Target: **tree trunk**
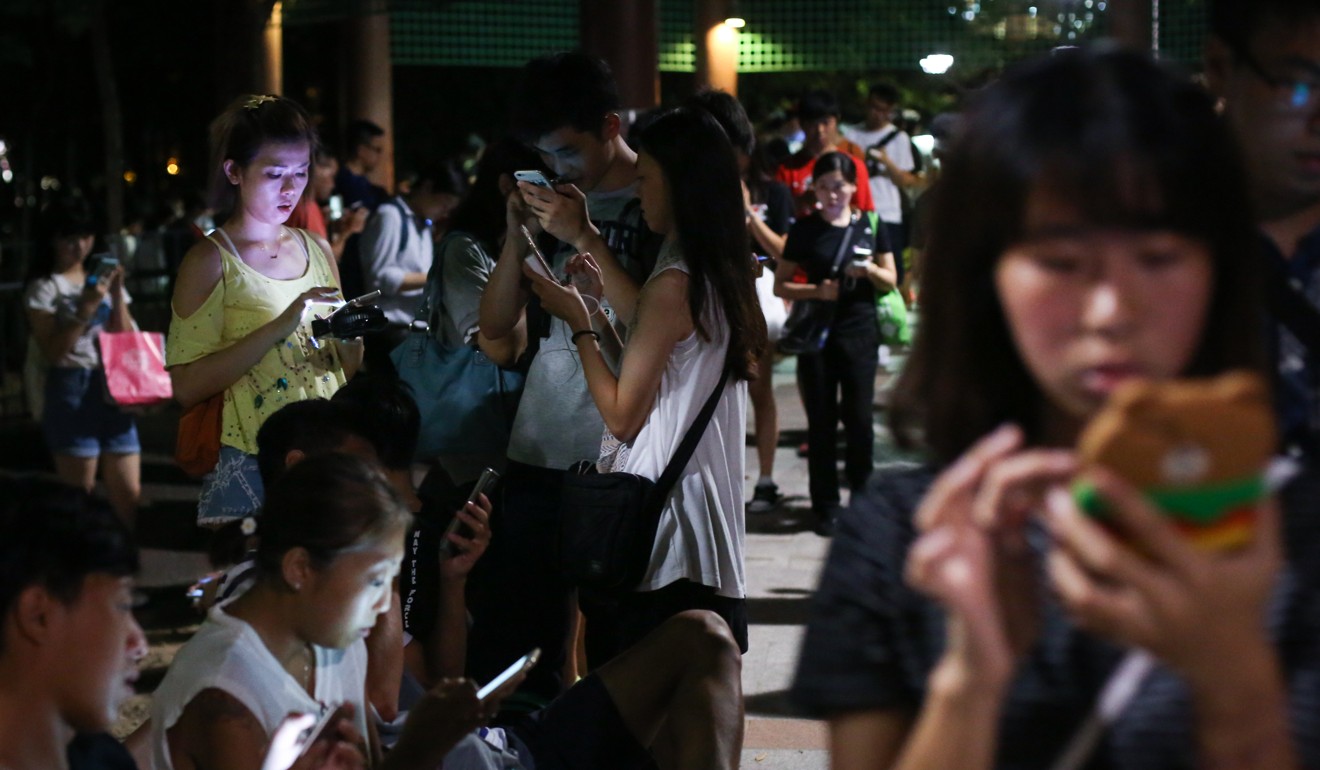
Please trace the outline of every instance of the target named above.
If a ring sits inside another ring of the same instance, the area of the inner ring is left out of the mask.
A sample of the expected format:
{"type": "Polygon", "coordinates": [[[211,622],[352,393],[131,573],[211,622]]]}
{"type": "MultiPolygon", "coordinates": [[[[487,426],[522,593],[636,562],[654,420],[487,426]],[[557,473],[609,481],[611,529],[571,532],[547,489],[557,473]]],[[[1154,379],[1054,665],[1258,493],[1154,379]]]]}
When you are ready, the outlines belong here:
{"type": "Polygon", "coordinates": [[[92,5],[92,18],[89,30],[96,81],[102,115],[105,158],[107,228],[110,234],[118,234],[124,223],[124,196],[123,183],[124,143],[121,107],[111,54],[108,29],[105,15],[104,0],[95,0],[92,5]]]}

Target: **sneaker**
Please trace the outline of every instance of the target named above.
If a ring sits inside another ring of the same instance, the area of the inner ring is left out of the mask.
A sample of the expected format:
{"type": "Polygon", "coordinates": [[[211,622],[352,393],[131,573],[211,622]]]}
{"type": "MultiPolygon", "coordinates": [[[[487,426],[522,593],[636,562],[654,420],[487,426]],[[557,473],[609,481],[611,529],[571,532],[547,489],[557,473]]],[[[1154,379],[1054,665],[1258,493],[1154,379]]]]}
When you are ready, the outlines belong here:
{"type": "Polygon", "coordinates": [[[817,535],[824,537],[833,537],[838,517],[843,511],[842,506],[835,504],[811,508],[814,518],[813,529],[817,535]]]}
{"type": "Polygon", "coordinates": [[[752,499],[748,505],[748,512],[756,514],[771,512],[782,498],[775,482],[757,482],[752,499]]]}

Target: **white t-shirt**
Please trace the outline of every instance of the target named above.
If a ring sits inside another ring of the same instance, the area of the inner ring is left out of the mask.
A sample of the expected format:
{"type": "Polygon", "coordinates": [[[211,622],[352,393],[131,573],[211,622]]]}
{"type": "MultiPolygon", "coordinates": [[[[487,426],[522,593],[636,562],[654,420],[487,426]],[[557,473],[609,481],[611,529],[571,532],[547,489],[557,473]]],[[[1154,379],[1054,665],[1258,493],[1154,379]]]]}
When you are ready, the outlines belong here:
{"type": "Polygon", "coordinates": [[[380,290],[383,294],[376,302],[390,322],[407,325],[413,321],[422,299],[424,288],[401,289],[402,283],[408,273],[428,273],[432,264],[434,247],[431,227],[419,227],[414,214],[403,199],[397,197],[381,204],[369,219],[361,235],[360,252],[366,291],[380,290]],[[406,222],[407,238],[403,241],[404,223],[399,205],[413,221],[406,222]]]}
{"type": "MultiPolygon", "coordinates": [[[[876,212],[881,221],[893,224],[902,223],[901,190],[885,172],[886,168],[868,159],[869,180],[876,212]]],[[[904,132],[899,130],[882,148],[898,168],[911,172],[915,167],[910,137],[904,132]]],[[[861,125],[843,127],[842,132],[846,138],[862,147],[867,152],[896,127],[892,125],[871,132],[861,125]]]]}
{"type": "Polygon", "coordinates": [[[194,636],[180,649],[161,684],[154,693],[151,710],[152,749],[157,770],[172,770],[166,732],[178,721],[187,705],[203,690],[214,688],[224,691],[246,706],[269,736],[290,712],[322,714],[325,709],[350,701],[355,707],[354,724],[361,735],[367,736],[365,686],[367,663],[365,643],[359,639],[343,650],[315,647],[315,699],[280,665],[250,625],[225,613],[221,607],[215,606],[194,636]]]}
{"type": "MultiPolygon", "coordinates": [[[[681,578],[714,587],[718,595],[734,598],[745,597],[743,474],[744,470],[747,382],[729,378],[710,422],[662,510],[650,563],[638,590],[657,590],[681,578]]],[[[709,304],[702,322],[713,338],[707,342],[695,331],[677,344],[666,365],[650,415],[635,440],[613,452],[606,451],[606,470],[633,473],[657,480],[720,379],[728,345],[727,327],[719,307],[709,304]]],[[[665,245],[652,277],[670,268],[689,272],[676,245],[665,245]]],[[[604,450],[614,439],[607,433],[604,450]]]]}
{"type": "MultiPolygon", "coordinates": [[[[63,327],[75,322],[78,312],[78,302],[81,297],[82,286],[73,284],[60,273],[33,280],[25,290],[24,301],[26,309],[46,312],[56,316],[56,323],[63,327]]],[[[44,362],[49,366],[68,368],[96,368],[102,364],[96,342],[97,336],[109,321],[112,309],[111,298],[106,296],[93,314],[91,322],[84,325],[82,332],[70,351],[58,361],[44,362]]],[[[122,290],[123,299],[127,304],[131,299],[126,290],[122,290]]],[[[39,350],[34,340],[30,340],[30,349],[39,350]]]]}

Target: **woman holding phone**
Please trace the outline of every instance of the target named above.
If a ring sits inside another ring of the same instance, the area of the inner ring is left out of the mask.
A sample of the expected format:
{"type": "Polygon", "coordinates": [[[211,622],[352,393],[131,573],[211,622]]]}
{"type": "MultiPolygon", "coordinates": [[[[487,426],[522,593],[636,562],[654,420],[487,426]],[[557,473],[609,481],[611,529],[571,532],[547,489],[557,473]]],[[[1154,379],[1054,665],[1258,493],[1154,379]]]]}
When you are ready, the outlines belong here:
{"type": "Polygon", "coordinates": [[[257,432],[265,418],[288,402],[317,397],[330,397],[356,370],[362,361],[362,341],[319,339],[311,334],[312,314],[327,315],[340,301],[338,268],[325,238],[283,225],[305,192],[316,136],[305,110],[284,97],[257,95],[241,97],[211,124],[211,194],[222,225],[185,255],[175,285],[166,358],[177,400],[187,409],[213,398],[223,399],[219,464],[205,478],[199,504],[199,523],[214,528],[258,510],[262,502],[261,483],[255,460],[257,432]]]}
{"type": "MultiPolygon", "coordinates": [[[[567,287],[524,268],[545,308],[571,325],[590,393],[607,426],[598,467],[604,471],[626,471],[657,479],[700,409],[727,372],[721,397],[690,461],[667,499],[645,577],[636,590],[623,598],[614,617],[587,616],[588,627],[617,626],[616,645],[624,649],[676,612],[695,608],[709,609],[723,616],[743,650],[747,648],[743,550],[744,528],[743,479],[746,385],[765,341],[765,325],[755,294],[738,167],[730,141],[713,117],[700,108],[681,108],[659,117],[641,132],[638,161],[639,195],[647,227],[665,237],[657,265],[638,296],[635,308],[614,308],[633,321],[617,377],[607,364],[584,295],[601,296],[600,272],[588,255],[577,255],[568,265],[575,282],[567,287]]],[[[612,651],[588,647],[589,656],[607,659],[612,651]]]]}
{"type": "Polygon", "coordinates": [[[1129,484],[1100,468],[1087,474],[1111,504],[1117,534],[1080,514],[1067,489],[1080,470],[1073,448],[1083,426],[1124,380],[1211,376],[1232,369],[1260,370],[1262,304],[1255,239],[1239,156],[1207,93],[1137,53],[1100,49],[1065,52],[1021,67],[982,94],[968,113],[967,130],[945,161],[932,227],[923,281],[923,325],[890,404],[895,434],[928,450],[929,465],[875,476],[841,521],[813,606],[793,694],[800,705],[830,721],[833,768],[1134,768],[1177,767],[1289,768],[1320,763],[1320,741],[1309,727],[1319,692],[1314,515],[1315,477],[1295,483],[1282,497],[1289,560],[1281,576],[1280,517],[1273,502],[1262,503],[1252,544],[1231,552],[1198,551],[1129,484]],[[1117,676],[1131,686],[1131,701],[1102,723],[1087,721],[1101,690],[1117,676]],[[1145,649],[1158,661],[1144,679],[1118,672],[1125,648],[1145,649]],[[1092,749],[1055,765],[1078,735],[1101,738],[1092,749]]]}
{"type": "MultiPolygon", "coordinates": [[[[725,623],[711,613],[683,613],[628,652],[583,679],[549,705],[516,727],[476,730],[522,680],[535,657],[518,661],[511,675],[482,694],[470,679],[441,679],[412,706],[398,740],[384,757],[365,717],[366,633],[390,605],[391,581],[400,569],[410,514],[391,483],[375,465],[358,457],[334,453],[302,460],[272,484],[258,529],[257,583],[240,597],[211,609],[208,618],[178,654],[153,697],[151,723],[156,770],[258,770],[274,727],[290,712],[315,713],[345,703],[373,767],[383,770],[420,770],[478,768],[568,767],[595,770],[653,767],[648,748],[663,726],[677,738],[680,768],[736,768],[740,753],[742,722],[739,656],[725,623]]],[[[489,513],[490,501],[483,495],[465,508],[474,523],[489,513]]],[[[460,621],[452,632],[461,637],[466,625],[460,621]]],[[[470,550],[476,543],[457,535],[470,550]]]]}
{"type": "Polygon", "coordinates": [[[115,261],[88,260],[96,236],[90,206],[82,198],[67,198],[52,203],[39,219],[39,247],[31,264],[23,300],[32,337],[28,363],[45,374],[39,418],[47,447],[53,453],[57,475],[65,482],[91,492],[99,470],[116,513],[130,528],[133,524],[141,494],[140,446],[134,418],[109,402],[97,339],[101,331],[129,331],[135,328],[123,279],[124,269],[115,261]]]}
{"type": "Polygon", "coordinates": [[[828,535],[841,508],[837,464],[836,430],[842,420],[846,437],[845,474],[850,490],[861,490],[872,470],[874,439],[872,416],[875,379],[878,363],[877,297],[894,287],[898,275],[884,228],[876,228],[870,218],[853,209],[853,198],[857,190],[857,164],[851,156],[838,152],[826,152],[816,160],[812,173],[812,188],[818,206],[811,215],[795,222],[790,228],[781,261],[775,272],[775,295],[789,300],[831,303],[832,322],[822,350],[797,355],[797,379],[808,422],[808,464],[811,505],[819,533],[828,535]],[[806,273],[806,283],[794,282],[799,269],[806,273]]]}

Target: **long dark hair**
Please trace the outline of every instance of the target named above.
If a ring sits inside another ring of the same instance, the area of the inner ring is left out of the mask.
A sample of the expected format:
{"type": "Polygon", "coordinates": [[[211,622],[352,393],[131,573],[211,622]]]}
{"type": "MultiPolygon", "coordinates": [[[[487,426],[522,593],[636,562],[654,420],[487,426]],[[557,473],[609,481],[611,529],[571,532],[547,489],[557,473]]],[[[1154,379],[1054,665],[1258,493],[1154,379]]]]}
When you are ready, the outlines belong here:
{"type": "Polygon", "coordinates": [[[665,114],[645,128],[639,137],[641,150],[654,159],[660,167],[668,185],[677,236],[691,274],[688,289],[688,306],[698,333],[709,341],[711,334],[702,323],[702,311],[710,301],[718,302],[729,330],[727,365],[737,378],[752,379],[754,363],[766,343],[766,328],[754,288],[753,263],[746,229],[738,168],[732,145],[715,118],[703,109],[683,107],[665,114]]]}
{"type": "Polygon", "coordinates": [[[267,95],[245,95],[234,101],[210,126],[210,146],[211,152],[208,182],[208,202],[217,211],[217,221],[222,221],[232,213],[237,203],[237,190],[226,176],[223,165],[226,160],[232,160],[241,168],[246,167],[255,157],[265,142],[285,143],[306,142],[309,148],[309,161],[316,156],[318,145],[317,135],[308,115],[301,105],[289,98],[267,95]]]}
{"type": "Polygon", "coordinates": [[[477,165],[475,179],[462,200],[451,213],[448,224],[450,231],[463,231],[479,241],[491,256],[496,256],[500,238],[506,230],[506,200],[500,189],[500,177],[518,170],[546,170],[539,155],[524,144],[509,137],[487,145],[477,165]]]}
{"type": "Polygon", "coordinates": [[[992,277],[1001,253],[1023,236],[1027,198],[1043,189],[1068,201],[1094,225],[1144,229],[1167,228],[1200,240],[1211,250],[1215,278],[1205,328],[1186,375],[1209,375],[1231,368],[1261,366],[1262,305],[1260,267],[1243,169],[1237,149],[1204,90],[1139,54],[1102,47],[1068,52],[1021,66],[979,96],[967,115],[967,129],[947,157],[932,206],[932,223],[922,278],[922,321],[912,354],[891,398],[890,424],[903,446],[924,445],[938,461],[950,461],[998,424],[1011,420],[1023,426],[1030,440],[1040,440],[1040,408],[1045,398],[1014,345],[992,277]]]}

